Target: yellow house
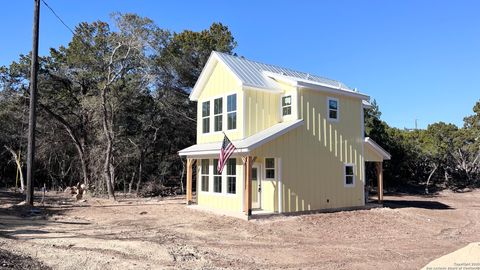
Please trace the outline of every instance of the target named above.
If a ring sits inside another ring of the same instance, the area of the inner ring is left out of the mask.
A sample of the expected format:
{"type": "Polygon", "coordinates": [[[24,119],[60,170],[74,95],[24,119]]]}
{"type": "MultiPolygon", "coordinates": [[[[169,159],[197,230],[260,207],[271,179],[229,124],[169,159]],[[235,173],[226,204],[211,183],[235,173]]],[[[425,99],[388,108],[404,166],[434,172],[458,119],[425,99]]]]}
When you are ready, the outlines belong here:
{"type": "MultiPolygon", "coordinates": [[[[369,96],[348,87],[343,83],[306,73],[257,62],[213,51],[190,95],[190,99],[198,102],[197,113],[197,144],[179,151],[179,155],[187,157],[187,203],[192,203],[192,176],[196,176],[196,204],[200,207],[249,216],[256,213],[280,213],[365,206],[365,162],[371,161],[379,163],[379,189],[382,188],[381,161],[391,158],[389,154],[369,138],[364,138],[364,109],[369,106],[369,96]],[[237,148],[220,176],[217,171],[217,162],[225,133],[237,148]],[[196,163],[196,173],[192,171],[196,163]]],[[[379,200],[383,191],[379,190],[379,200]]]]}

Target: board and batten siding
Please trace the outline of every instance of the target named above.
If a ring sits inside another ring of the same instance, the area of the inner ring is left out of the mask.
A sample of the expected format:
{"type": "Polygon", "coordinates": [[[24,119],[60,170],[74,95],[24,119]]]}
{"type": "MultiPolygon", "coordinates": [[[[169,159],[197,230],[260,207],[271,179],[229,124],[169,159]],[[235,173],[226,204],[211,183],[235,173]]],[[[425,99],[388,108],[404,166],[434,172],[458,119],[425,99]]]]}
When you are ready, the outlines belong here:
{"type": "MultiPolygon", "coordinates": [[[[197,197],[198,199],[197,204],[207,208],[218,209],[223,210],[229,212],[239,212],[243,211],[243,191],[244,169],[241,158],[237,156],[236,161],[236,194],[226,194],[226,168],[224,169],[224,173],[222,179],[222,185],[223,193],[217,193],[213,192],[213,158],[210,158],[209,167],[209,191],[205,192],[201,190],[201,166],[199,165],[197,167],[197,197]]],[[[196,164],[201,164],[201,159],[198,159],[196,164]]]]}
{"type": "Polygon", "coordinates": [[[210,132],[205,134],[202,133],[202,103],[205,101],[210,101],[211,109],[214,105],[212,101],[216,98],[223,97],[223,120],[225,124],[227,120],[226,115],[227,101],[226,96],[237,93],[237,128],[234,130],[224,130],[230,140],[238,140],[243,138],[243,94],[242,87],[238,80],[224,64],[218,61],[212,72],[198,99],[197,110],[197,144],[222,141],[224,136],[222,132],[213,132],[213,126],[214,118],[212,112],[210,115],[210,132]]]}
{"type": "MultiPolygon", "coordinates": [[[[361,118],[362,106],[361,100],[342,96],[331,95],[320,92],[303,89],[298,92],[297,103],[299,114],[304,120],[304,125],[287,133],[253,151],[253,153],[262,163],[265,157],[281,158],[282,167],[281,171],[283,195],[283,212],[305,211],[319,209],[359,206],[364,204],[364,180],[363,139],[361,118]],[[339,122],[330,121],[326,118],[328,97],[339,98],[339,122]],[[344,187],[344,163],[355,163],[355,187],[344,187]]],[[[264,206],[264,210],[278,211],[278,165],[277,163],[276,179],[272,181],[267,181],[265,195],[262,191],[262,201],[274,198],[273,207],[269,205],[264,206]]]]}

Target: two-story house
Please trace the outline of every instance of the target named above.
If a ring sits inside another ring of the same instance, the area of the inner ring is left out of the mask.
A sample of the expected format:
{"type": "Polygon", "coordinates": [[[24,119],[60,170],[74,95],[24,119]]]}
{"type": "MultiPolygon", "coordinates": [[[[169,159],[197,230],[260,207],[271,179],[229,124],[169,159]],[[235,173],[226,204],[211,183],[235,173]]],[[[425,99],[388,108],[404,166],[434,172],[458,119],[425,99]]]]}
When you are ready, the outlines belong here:
{"type": "Polygon", "coordinates": [[[179,155],[187,157],[187,203],[192,203],[192,184],[193,166],[196,162],[196,204],[201,207],[232,213],[244,213],[249,216],[257,210],[274,213],[308,211],[321,209],[365,206],[365,162],[372,161],[379,163],[379,196],[381,200],[382,184],[381,161],[391,158],[389,154],[369,138],[364,138],[364,109],[369,106],[369,96],[348,87],[343,83],[306,73],[257,62],[213,51],[190,95],[190,99],[198,102],[197,117],[197,144],[180,151],[179,155]],[[217,163],[225,133],[236,148],[221,175],[217,171],[217,163]]]}

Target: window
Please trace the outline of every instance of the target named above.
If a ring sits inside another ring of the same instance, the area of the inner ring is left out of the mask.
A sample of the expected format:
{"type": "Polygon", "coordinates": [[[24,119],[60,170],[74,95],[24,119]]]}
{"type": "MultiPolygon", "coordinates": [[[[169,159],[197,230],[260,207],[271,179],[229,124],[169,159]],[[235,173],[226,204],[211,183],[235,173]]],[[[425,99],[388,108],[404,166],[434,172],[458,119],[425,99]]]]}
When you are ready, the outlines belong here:
{"type": "Polygon", "coordinates": [[[291,99],[292,99],[290,95],[288,96],[283,96],[282,99],[282,116],[291,115],[291,99]]]}
{"type": "Polygon", "coordinates": [[[354,186],[354,182],[355,178],[354,173],[354,165],[352,164],[345,164],[345,182],[345,186],[354,186]]]}
{"type": "Polygon", "coordinates": [[[207,101],[202,103],[202,132],[205,133],[209,133],[210,129],[210,101],[207,101]]]}
{"type": "Polygon", "coordinates": [[[222,191],[222,175],[218,173],[218,159],[214,159],[213,162],[214,169],[213,176],[214,184],[213,182],[214,188],[213,186],[213,191],[217,193],[221,193],[222,191]]]}
{"type": "Polygon", "coordinates": [[[236,194],[236,159],[234,158],[228,160],[226,165],[227,167],[227,193],[232,194],[236,194]]]}
{"type": "Polygon", "coordinates": [[[214,100],[214,130],[215,132],[220,131],[222,131],[223,125],[222,127],[223,114],[222,116],[223,110],[223,100],[222,98],[218,98],[214,100]]]}
{"type": "Polygon", "coordinates": [[[266,158],[265,161],[265,177],[268,179],[274,179],[275,177],[275,159],[273,158],[266,158]]]}
{"type": "Polygon", "coordinates": [[[207,159],[202,159],[201,162],[201,191],[208,192],[209,190],[209,160],[207,159]]]}
{"type": "Polygon", "coordinates": [[[339,118],[339,103],[338,99],[334,98],[328,98],[327,102],[328,108],[328,119],[331,120],[338,120],[339,118]]]}
{"type": "Polygon", "coordinates": [[[227,96],[227,129],[229,130],[236,129],[236,125],[237,107],[237,98],[236,94],[231,95],[227,96]]]}

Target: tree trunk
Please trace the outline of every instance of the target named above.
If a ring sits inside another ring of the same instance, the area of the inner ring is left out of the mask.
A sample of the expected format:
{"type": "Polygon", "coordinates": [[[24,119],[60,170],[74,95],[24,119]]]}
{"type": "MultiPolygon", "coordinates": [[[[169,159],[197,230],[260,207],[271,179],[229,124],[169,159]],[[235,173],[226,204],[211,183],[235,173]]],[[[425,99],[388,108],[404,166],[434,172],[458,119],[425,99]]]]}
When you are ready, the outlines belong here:
{"type": "Polygon", "coordinates": [[[136,189],[136,194],[138,195],[139,192],[142,179],[142,172],[144,160],[144,153],[142,152],[140,157],[139,164],[139,171],[137,184],[136,189]]]}
{"type": "Polygon", "coordinates": [[[135,177],[135,171],[134,171],[131,178],[129,185],[128,193],[132,194],[130,193],[132,193],[132,189],[135,177]]]}
{"type": "Polygon", "coordinates": [[[103,175],[104,173],[104,178],[107,188],[108,195],[110,199],[115,200],[114,189],[112,185],[111,163],[112,159],[112,155],[113,141],[108,125],[108,121],[107,100],[106,94],[107,89],[105,87],[102,91],[102,115],[103,129],[107,142],[107,147],[105,151],[104,170],[103,175]]]}
{"type": "Polygon", "coordinates": [[[437,169],[438,167],[435,163],[434,166],[427,180],[425,188],[425,193],[428,194],[429,194],[429,192],[428,188],[431,178],[437,169]]]}
{"type": "Polygon", "coordinates": [[[21,165],[19,156],[18,156],[14,150],[9,147],[5,145],[4,147],[11,153],[14,160],[16,164],[18,173],[19,173],[21,188],[22,192],[25,190],[24,183],[23,173],[21,165]]]}

